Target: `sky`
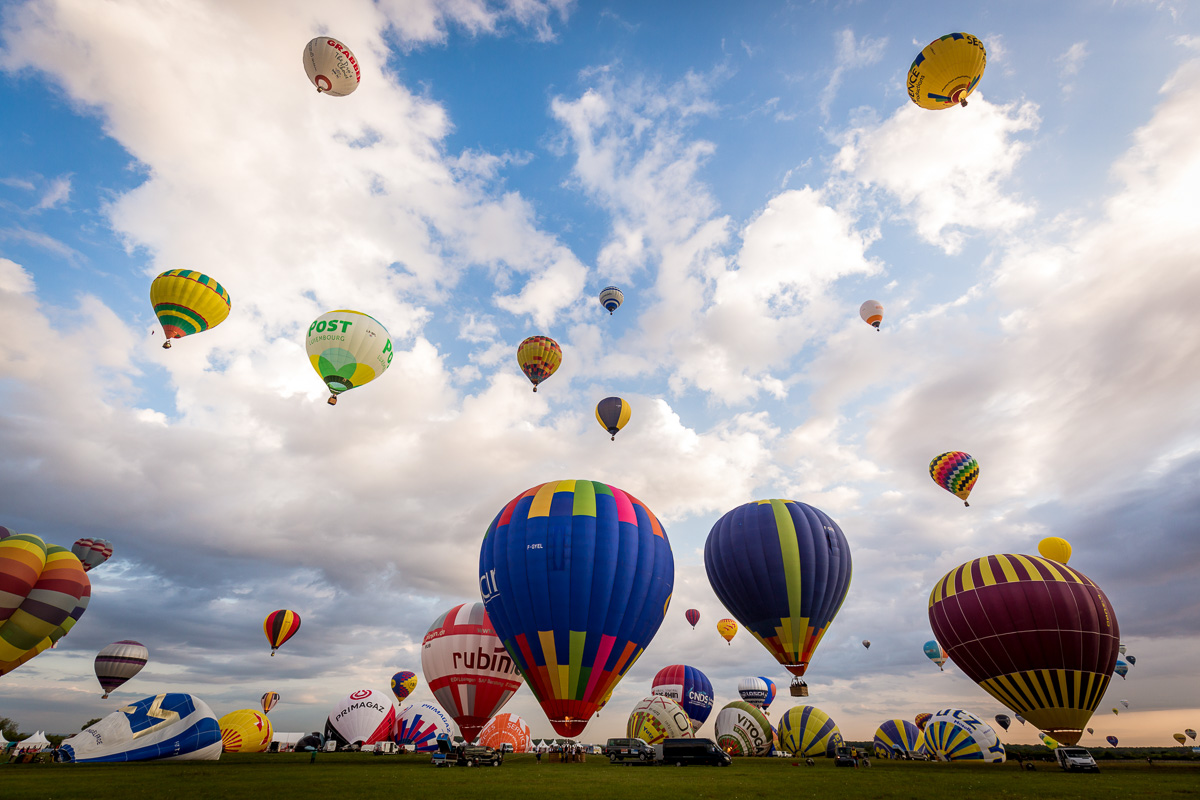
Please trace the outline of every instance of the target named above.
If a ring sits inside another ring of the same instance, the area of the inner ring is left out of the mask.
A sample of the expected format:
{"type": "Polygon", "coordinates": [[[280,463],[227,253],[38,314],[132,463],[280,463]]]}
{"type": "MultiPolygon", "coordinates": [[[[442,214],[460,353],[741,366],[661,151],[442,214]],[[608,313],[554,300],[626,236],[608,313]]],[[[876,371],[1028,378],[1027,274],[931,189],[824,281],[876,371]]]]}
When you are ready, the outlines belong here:
{"type": "MultiPolygon", "coordinates": [[[[490,521],[512,497],[551,479],[604,480],[640,498],[665,525],[676,563],[673,601],[661,629],[582,739],[623,735],[626,715],[668,663],[701,667],[724,706],[743,675],[788,676],[747,633],[726,645],[713,626],[726,613],[707,583],[702,556],[707,533],[723,513],[751,500],[782,497],[815,505],[839,523],[852,548],[854,581],[807,674],[812,697],[850,740],[869,739],[882,720],[959,706],[986,718],[1006,710],[950,663],[941,673],[924,656],[929,590],[946,571],[986,553],[1032,553],[1045,535],[1069,539],[1073,565],[1105,589],[1136,665],[1110,688],[1082,744],[1171,745],[1171,732],[1200,726],[1194,667],[1199,656],[1200,345],[1193,314],[1200,287],[1200,22],[1185,2],[931,3],[782,2],[677,4],[554,0],[386,0],[141,3],[130,0],[33,0],[2,5],[0,63],[0,524],[65,545],[84,535],[111,539],[116,554],[94,572],[88,613],[59,646],[0,680],[0,711],[24,730],[68,733],[124,704],[160,691],[192,691],[222,715],[277,690],[276,730],[319,730],[335,702],[361,687],[387,689],[394,671],[420,668],[421,637],[443,611],[477,599],[478,547],[490,521]],[[385,325],[397,350],[389,371],[330,406],[302,343],[311,320],[338,307],[363,310],[385,325]],[[975,33],[988,47],[987,70],[968,107],[924,112],[906,98],[904,75],[921,47],[951,30],[975,33]],[[213,275],[233,298],[227,321],[164,352],[147,294],[154,275],[180,267],[213,275]],[[300,51],[316,35],[333,35],[354,49],[364,77],[350,97],[319,96],[305,78],[300,51]],[[105,702],[91,668],[98,648],[131,637],[150,648],[150,665],[105,702]],[[969,509],[928,479],[928,460],[947,449],[969,451],[982,467],[969,509]],[[533,333],[553,336],[565,351],[562,366],[535,395],[514,361],[517,343],[533,333]],[[303,628],[271,659],[261,619],[280,607],[299,611],[303,628]],[[613,443],[594,421],[594,404],[610,394],[629,400],[633,419],[613,443]],[[625,304],[610,317],[596,298],[611,283],[624,289],[625,304]],[[880,333],[857,317],[866,298],[886,308],[880,333]],[[702,612],[695,631],[682,618],[687,607],[702,612]]],[[[526,687],[505,706],[531,723],[535,737],[555,735],[526,687]]],[[[1036,730],[1013,724],[1007,742],[1036,743],[1036,730]]]]}

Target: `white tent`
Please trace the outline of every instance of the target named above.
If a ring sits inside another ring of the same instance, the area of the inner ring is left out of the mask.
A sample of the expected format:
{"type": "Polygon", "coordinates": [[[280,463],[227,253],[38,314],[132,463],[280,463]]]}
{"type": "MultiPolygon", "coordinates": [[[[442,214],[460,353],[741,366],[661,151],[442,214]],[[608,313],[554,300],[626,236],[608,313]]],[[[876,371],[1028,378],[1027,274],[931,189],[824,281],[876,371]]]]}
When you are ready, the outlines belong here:
{"type": "Polygon", "coordinates": [[[36,750],[38,751],[50,748],[51,744],[44,734],[44,731],[38,731],[37,733],[19,742],[18,747],[19,750],[36,750]]]}
{"type": "Polygon", "coordinates": [[[274,731],[272,742],[277,744],[276,749],[280,751],[293,749],[300,739],[309,734],[305,732],[284,732],[274,731]]]}

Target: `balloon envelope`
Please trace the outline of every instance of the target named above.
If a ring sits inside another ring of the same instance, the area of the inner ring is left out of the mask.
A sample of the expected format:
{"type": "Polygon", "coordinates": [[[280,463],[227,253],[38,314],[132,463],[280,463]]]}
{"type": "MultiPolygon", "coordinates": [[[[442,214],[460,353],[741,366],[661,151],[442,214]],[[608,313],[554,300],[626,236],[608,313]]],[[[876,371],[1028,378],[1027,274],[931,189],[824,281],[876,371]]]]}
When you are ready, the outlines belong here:
{"type": "Polygon", "coordinates": [[[989,763],[1004,763],[1006,756],[1005,749],[992,728],[971,713],[960,709],[946,709],[934,713],[923,732],[923,745],[933,758],[943,761],[980,760],[989,763]]]}
{"type": "Polygon", "coordinates": [[[730,644],[732,640],[736,635],[738,631],[738,625],[736,621],[731,619],[726,618],[718,621],[717,626],[718,633],[730,644]]]}
{"type": "Polygon", "coordinates": [[[867,300],[860,307],[860,317],[867,323],[879,330],[883,314],[883,306],[879,302],[872,300],[867,300]]]}
{"type": "Polygon", "coordinates": [[[272,649],[272,654],[298,631],[301,624],[300,616],[296,612],[289,610],[275,610],[264,619],[264,632],[272,649]]]}
{"type": "Polygon", "coordinates": [[[339,747],[355,744],[362,745],[391,740],[396,721],[395,709],[390,697],[371,689],[360,689],[346,696],[331,710],[325,726],[325,737],[337,741],[339,747]]]}
{"type": "Polygon", "coordinates": [[[385,327],[377,319],[358,311],[343,309],[325,313],[311,323],[306,339],[306,351],[313,368],[325,383],[331,394],[328,403],[335,404],[341,393],[368,383],[383,374],[389,367],[394,355],[391,339],[385,327]]]}
{"type": "Polygon", "coordinates": [[[166,339],[163,348],[169,348],[172,340],[207,330],[219,324],[228,317],[231,307],[230,296],[226,289],[210,277],[200,272],[183,269],[165,271],[155,278],[150,288],[150,299],[157,317],[163,328],[166,339]]]}
{"type": "Polygon", "coordinates": [[[55,545],[48,545],[38,536],[31,534],[14,534],[0,540],[0,675],[6,674],[50,647],[70,629],[86,607],[85,597],[90,597],[90,582],[78,558],[65,548],[55,545]]]}
{"type": "Polygon", "coordinates": [[[535,486],[510,501],[491,523],[481,546],[479,573],[480,592],[495,630],[557,732],[565,738],[578,735],[598,708],[600,700],[613,689],[649,644],[665,617],[673,588],[674,568],[670,544],[660,522],[644,504],[616,487],[587,480],[563,480],[535,486]]]}
{"type": "Polygon", "coordinates": [[[478,743],[483,746],[491,747],[498,750],[505,744],[512,744],[512,752],[517,753],[531,752],[531,728],[520,716],[506,712],[497,715],[484,726],[478,737],[478,743]]]}
{"type": "Polygon", "coordinates": [[[950,451],[939,455],[930,462],[929,469],[931,477],[939,486],[963,500],[965,505],[969,506],[968,498],[978,478],[980,471],[977,461],[967,453],[959,451],[950,451]]]}
{"type": "Polygon", "coordinates": [[[75,542],[71,549],[73,554],[79,559],[85,572],[107,561],[113,555],[113,547],[110,541],[99,538],[81,538],[75,542]]]}
{"type": "Polygon", "coordinates": [[[324,93],[335,97],[348,95],[356,89],[361,79],[361,70],[356,58],[347,46],[332,37],[318,37],[313,39],[304,47],[303,62],[307,76],[320,93],[324,93]]]}
{"type": "Polygon", "coordinates": [[[726,705],[718,714],[715,721],[715,728],[717,745],[727,753],[737,756],[768,756],[773,748],[773,734],[771,725],[759,709],[743,701],[735,701],[726,705]]]}
{"type": "Polygon", "coordinates": [[[923,647],[923,651],[927,657],[937,665],[940,670],[944,671],[944,664],[949,657],[945,651],[936,640],[928,640],[923,647]]]}
{"type": "Polygon", "coordinates": [[[626,401],[618,397],[609,397],[600,401],[596,408],[596,418],[602,428],[611,434],[613,441],[615,436],[629,421],[631,414],[631,408],[626,401]]]}
{"type": "Polygon", "coordinates": [[[670,665],[660,670],[653,679],[651,693],[671,698],[679,703],[690,719],[693,732],[698,731],[710,715],[714,704],[714,694],[712,685],[706,675],[697,668],[685,665],[670,665]]]}
{"type": "Polygon", "coordinates": [[[1174,733],[1173,737],[1180,745],[1184,745],[1186,742],[1186,736],[1182,733],[1174,733]]]}
{"type": "Polygon", "coordinates": [[[1197,738],[1197,734],[1196,730],[1192,729],[1185,729],[1184,733],[1193,741],[1197,738]]]}
{"type": "Polygon", "coordinates": [[[257,710],[243,709],[224,714],[218,721],[220,727],[223,752],[233,752],[256,753],[265,752],[269,749],[273,736],[272,726],[266,714],[257,710]]]}
{"type": "Polygon", "coordinates": [[[726,513],[714,525],[705,544],[704,558],[707,575],[716,595],[730,612],[792,675],[803,676],[816,649],[845,598],[851,578],[851,555],[845,536],[834,521],[815,507],[789,500],[765,500],[748,503],[726,513]]]}
{"type": "Polygon", "coordinates": [[[933,715],[929,713],[919,713],[914,720],[919,729],[923,731],[926,725],[933,715]]]}
{"type": "Polygon", "coordinates": [[[1060,537],[1046,537],[1039,542],[1038,547],[1039,554],[1044,558],[1064,564],[1068,563],[1072,553],[1072,547],[1068,541],[1060,537]]]}
{"type": "Polygon", "coordinates": [[[700,618],[700,612],[696,609],[688,609],[685,613],[685,618],[692,627],[694,629],[700,618]]]}
{"type": "Polygon", "coordinates": [[[547,336],[531,336],[522,341],[518,347],[517,360],[523,372],[533,385],[533,391],[537,392],[537,386],[553,374],[561,364],[562,358],[562,351],[557,342],[547,336]]]}
{"type": "Polygon", "coordinates": [[[986,50],[979,39],[969,33],[950,33],[930,43],[914,59],[907,76],[907,91],[911,100],[923,109],[940,110],[959,104],[966,106],[968,96],[976,87],[986,67],[986,50]]]}
{"type": "Polygon", "coordinates": [[[602,306],[612,314],[623,302],[624,297],[622,291],[617,287],[613,286],[609,286],[602,290],[599,296],[599,300],[602,306]]]}
{"type": "Polygon", "coordinates": [[[472,743],[492,716],[498,712],[521,685],[521,680],[511,657],[495,632],[482,602],[457,605],[435,620],[424,637],[422,652],[422,668],[426,682],[440,705],[456,722],[463,737],[472,743]]]}
{"type": "Polygon", "coordinates": [[[1116,617],[1106,596],[1094,582],[1069,566],[1038,557],[1006,554],[975,559],[952,570],[937,583],[929,599],[929,619],[938,641],[943,643],[951,659],[971,678],[996,699],[1066,745],[1074,745],[1107,689],[1116,660],[1119,632],[1116,617]]]}
{"type": "Polygon", "coordinates": [[[1118,658],[1113,668],[1113,672],[1124,679],[1128,672],[1128,664],[1124,661],[1118,658]]]}
{"type": "Polygon", "coordinates": [[[909,757],[924,752],[922,731],[913,723],[902,719],[890,719],[881,724],[875,733],[873,743],[876,756],[882,758],[890,758],[897,755],[909,757]]]}
{"type": "Polygon", "coordinates": [[[397,700],[401,702],[407,698],[415,689],[419,681],[418,676],[412,671],[405,670],[397,673],[391,678],[391,688],[397,700]]]}
{"type": "Polygon", "coordinates": [[[1002,714],[995,715],[996,722],[1006,731],[1008,730],[1011,724],[1011,719],[1008,715],[1002,714]]]}
{"type": "Polygon", "coordinates": [[[767,694],[762,702],[761,707],[765,713],[777,695],[778,688],[776,683],[769,678],[759,675],[759,679],[763,681],[767,686],[767,694]]]}
{"type": "Polygon", "coordinates": [[[760,709],[769,693],[769,689],[765,681],[759,677],[745,677],[740,680],[738,686],[738,693],[742,700],[760,709]]]}
{"type": "Polygon", "coordinates": [[[100,684],[104,691],[103,698],[107,698],[111,692],[139,673],[148,661],[148,649],[140,643],[132,640],[123,640],[111,644],[99,651],[94,661],[94,669],[100,684]]]}
{"type": "Polygon", "coordinates": [[[781,717],[779,723],[779,739],[781,749],[798,757],[820,757],[833,754],[837,746],[842,744],[842,737],[835,722],[822,710],[814,706],[800,705],[788,709],[781,717]]]}
{"type": "Polygon", "coordinates": [[[63,741],[56,756],[60,761],[84,763],[156,760],[218,760],[222,751],[221,730],[217,719],[206,703],[191,694],[166,693],[141,699],[108,715],[85,730],[63,741]]]}
{"type": "Polygon", "coordinates": [[[1127,655],[1125,659],[1130,666],[1136,665],[1136,657],[1132,655],[1127,655]]]}
{"type": "Polygon", "coordinates": [[[694,738],[690,720],[679,703],[668,697],[661,695],[651,695],[640,700],[634,707],[627,721],[626,736],[632,738],[641,738],[649,744],[656,744],[668,738],[694,738]]]}
{"type": "Polygon", "coordinates": [[[1118,746],[1119,739],[1115,736],[1110,735],[1106,737],[1107,743],[1114,747],[1118,746]]]}
{"type": "Polygon", "coordinates": [[[269,691],[262,696],[260,703],[264,713],[268,713],[278,704],[280,697],[280,693],[269,691]]]}
{"type": "Polygon", "coordinates": [[[412,745],[416,752],[434,752],[438,750],[437,739],[439,735],[452,736],[453,727],[449,717],[435,705],[427,703],[409,705],[402,710],[396,719],[395,732],[395,741],[402,745],[412,745]]]}

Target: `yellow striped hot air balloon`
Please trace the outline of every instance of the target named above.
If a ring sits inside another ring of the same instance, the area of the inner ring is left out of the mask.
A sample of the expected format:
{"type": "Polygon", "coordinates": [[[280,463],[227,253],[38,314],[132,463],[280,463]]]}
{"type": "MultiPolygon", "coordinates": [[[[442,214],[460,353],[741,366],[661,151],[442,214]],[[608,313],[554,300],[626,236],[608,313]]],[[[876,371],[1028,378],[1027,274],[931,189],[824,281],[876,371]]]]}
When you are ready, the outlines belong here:
{"type": "Polygon", "coordinates": [[[90,582],[78,558],[65,548],[47,544],[38,536],[31,534],[15,534],[0,539],[0,675],[6,674],[52,646],[73,626],[86,607],[90,592],[90,582]]]}
{"type": "Polygon", "coordinates": [[[726,618],[718,621],[717,627],[718,632],[730,645],[732,640],[736,635],[738,631],[738,623],[732,619],[726,618]]]}
{"type": "Polygon", "coordinates": [[[956,105],[966,106],[968,96],[976,87],[983,74],[986,64],[986,50],[979,38],[967,33],[952,33],[941,37],[928,45],[914,59],[907,76],[907,89],[910,99],[923,109],[940,110],[956,105]]]}
{"type": "Polygon", "coordinates": [[[171,340],[213,328],[228,317],[231,306],[230,296],[226,289],[208,275],[192,270],[176,269],[166,271],[153,280],[150,291],[150,300],[166,336],[164,349],[171,348],[171,340]]]}
{"type": "Polygon", "coordinates": [[[273,738],[273,730],[272,725],[265,713],[250,709],[241,709],[226,714],[217,721],[220,728],[223,753],[236,752],[253,753],[264,752],[269,748],[273,738]]]}

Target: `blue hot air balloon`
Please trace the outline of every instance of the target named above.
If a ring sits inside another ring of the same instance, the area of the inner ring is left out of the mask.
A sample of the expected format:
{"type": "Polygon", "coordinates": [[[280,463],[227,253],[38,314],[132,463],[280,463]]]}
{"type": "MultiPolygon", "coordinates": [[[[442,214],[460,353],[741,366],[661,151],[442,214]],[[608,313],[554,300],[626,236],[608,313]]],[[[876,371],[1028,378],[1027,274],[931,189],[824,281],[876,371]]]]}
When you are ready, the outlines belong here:
{"type": "Polygon", "coordinates": [[[919,727],[912,722],[901,719],[893,719],[883,722],[875,732],[873,743],[876,758],[909,758],[925,752],[922,733],[919,727]]]}
{"type": "Polygon", "coordinates": [[[734,617],[756,637],[781,664],[797,677],[803,676],[815,650],[845,598],[851,578],[851,554],[845,535],[833,520],[813,506],[787,500],[765,500],[747,503],[723,515],[711,530],[705,546],[704,560],[708,578],[717,596],[734,617]]]}
{"type": "Polygon", "coordinates": [[[674,569],[671,547],[660,522],[644,504],[614,486],[587,480],[560,480],[533,487],[510,501],[493,520],[481,544],[479,575],[481,596],[492,625],[560,737],[577,737],[603,701],[644,651],[665,618],[673,587],[674,569]]]}
{"type": "Polygon", "coordinates": [[[684,665],[670,665],[660,670],[653,679],[651,693],[668,697],[677,701],[688,716],[694,733],[701,727],[712,711],[715,697],[711,682],[704,673],[695,667],[684,665]]]}
{"type": "Polygon", "coordinates": [[[1129,670],[1128,664],[1124,660],[1118,659],[1115,666],[1114,672],[1124,680],[1129,670]]]}
{"type": "Polygon", "coordinates": [[[767,685],[767,696],[762,700],[761,708],[765,713],[777,695],[777,684],[769,678],[763,676],[759,676],[762,681],[767,685]]]}

